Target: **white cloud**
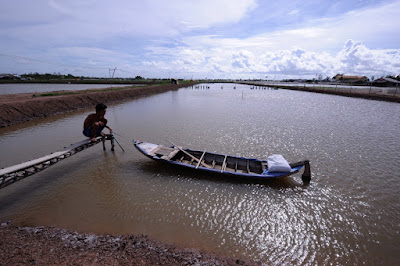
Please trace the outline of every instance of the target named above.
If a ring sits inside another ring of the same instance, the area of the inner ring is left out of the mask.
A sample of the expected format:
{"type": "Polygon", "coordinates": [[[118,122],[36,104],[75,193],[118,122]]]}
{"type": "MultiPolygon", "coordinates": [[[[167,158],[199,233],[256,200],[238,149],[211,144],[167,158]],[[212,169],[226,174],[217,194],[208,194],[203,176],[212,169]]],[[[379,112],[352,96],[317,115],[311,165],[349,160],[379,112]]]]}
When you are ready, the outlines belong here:
{"type": "Polygon", "coordinates": [[[400,18],[397,11],[400,10],[400,0],[387,5],[354,11],[349,12],[337,17],[331,18],[323,18],[311,20],[301,26],[294,28],[272,31],[250,36],[246,38],[231,38],[208,35],[204,36],[184,37],[183,42],[192,46],[221,46],[233,49],[237,48],[242,49],[254,49],[275,51],[283,49],[292,49],[299,47],[307,50],[332,52],[337,50],[343,43],[350,39],[361,40],[367,44],[375,44],[378,42],[384,47],[392,46],[392,48],[398,48],[400,41],[400,29],[398,25],[400,18]]]}
{"type": "Polygon", "coordinates": [[[358,74],[363,73],[366,75],[370,76],[380,71],[383,76],[385,73],[400,74],[400,49],[390,49],[372,50],[367,48],[366,46],[359,42],[354,42],[350,40],[345,45],[343,49],[339,52],[337,56],[337,60],[341,63],[343,69],[349,73],[353,73],[358,74]]]}
{"type": "Polygon", "coordinates": [[[22,6],[26,6],[31,9],[19,8],[16,4],[3,6],[0,15],[7,17],[4,21],[19,20],[15,23],[8,26],[8,34],[19,36],[29,42],[33,37],[37,41],[58,41],[81,38],[88,39],[105,39],[117,36],[147,35],[152,36],[169,36],[192,30],[196,28],[207,28],[217,25],[237,22],[248,12],[256,7],[255,0],[206,0],[202,1],[188,0],[172,0],[168,1],[160,0],[138,1],[123,0],[115,1],[95,0],[81,1],[71,1],[49,0],[47,6],[43,0],[36,4],[32,4],[28,1],[16,1],[22,6]],[[38,34],[37,38],[31,33],[38,34]]]}

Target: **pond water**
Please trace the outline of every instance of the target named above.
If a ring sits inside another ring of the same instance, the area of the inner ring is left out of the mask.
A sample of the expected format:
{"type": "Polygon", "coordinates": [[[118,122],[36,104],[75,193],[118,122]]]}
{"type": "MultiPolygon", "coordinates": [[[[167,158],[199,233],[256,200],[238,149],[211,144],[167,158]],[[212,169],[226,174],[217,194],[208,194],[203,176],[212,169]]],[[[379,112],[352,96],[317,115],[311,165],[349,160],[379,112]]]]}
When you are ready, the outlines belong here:
{"type": "MultiPolygon", "coordinates": [[[[208,84],[173,91],[108,107],[106,116],[125,152],[117,146],[115,152],[102,150],[101,144],[79,153],[39,173],[0,190],[0,221],[11,220],[16,224],[32,226],[45,225],[63,227],[81,232],[146,234],[153,238],[238,258],[255,260],[264,264],[336,264],[372,264],[395,265],[400,263],[400,174],[400,104],[280,89],[250,89],[252,86],[232,84],[208,84]],[[259,184],[250,184],[166,166],[151,160],[139,153],[132,144],[132,139],[167,144],[166,138],[183,147],[241,156],[265,159],[271,154],[281,154],[290,162],[310,159],[312,178],[310,185],[302,187],[300,174],[280,180],[259,184]]],[[[0,129],[0,167],[8,166],[48,154],[83,139],[81,134],[82,122],[91,110],[87,110],[40,121],[30,125],[0,129]]]]}
{"type": "Polygon", "coordinates": [[[53,91],[74,90],[100,89],[104,88],[132,86],[133,85],[115,84],[47,84],[25,83],[19,83],[17,84],[0,84],[0,95],[5,94],[29,93],[40,93],[53,91]]]}

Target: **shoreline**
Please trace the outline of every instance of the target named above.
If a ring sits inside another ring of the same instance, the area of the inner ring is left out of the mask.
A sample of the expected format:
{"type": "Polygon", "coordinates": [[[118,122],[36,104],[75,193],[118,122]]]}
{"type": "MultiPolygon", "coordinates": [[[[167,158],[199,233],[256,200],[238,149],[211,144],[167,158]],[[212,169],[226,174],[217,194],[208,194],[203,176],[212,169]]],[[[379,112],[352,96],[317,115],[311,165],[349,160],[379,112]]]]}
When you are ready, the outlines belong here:
{"type": "Polygon", "coordinates": [[[141,87],[118,87],[93,90],[47,92],[39,94],[35,93],[10,94],[0,95],[0,127],[6,127],[54,115],[66,113],[87,108],[93,108],[97,103],[102,102],[106,104],[116,103],[148,96],[194,85],[196,82],[176,85],[172,84],[164,85],[156,85],[141,87]]]}
{"type": "Polygon", "coordinates": [[[222,256],[215,254],[203,252],[199,250],[190,248],[182,248],[175,245],[154,240],[145,235],[103,235],[87,233],[81,233],[60,228],[39,226],[40,227],[18,227],[11,224],[11,222],[2,222],[0,225],[0,245],[2,249],[0,260],[0,265],[20,265],[24,264],[47,265],[190,265],[194,264],[199,265],[258,265],[254,263],[222,256]]]}

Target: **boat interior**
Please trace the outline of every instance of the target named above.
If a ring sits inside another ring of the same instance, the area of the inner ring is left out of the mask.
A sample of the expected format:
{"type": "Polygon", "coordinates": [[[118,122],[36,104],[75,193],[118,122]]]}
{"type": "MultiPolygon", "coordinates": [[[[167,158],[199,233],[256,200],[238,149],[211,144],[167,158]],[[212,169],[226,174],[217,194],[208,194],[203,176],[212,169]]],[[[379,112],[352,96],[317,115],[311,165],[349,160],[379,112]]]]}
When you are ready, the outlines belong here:
{"type": "MultiPolygon", "coordinates": [[[[177,146],[171,142],[174,146],[171,147],[149,143],[141,143],[138,145],[142,152],[152,157],[156,156],[161,159],[178,163],[189,165],[197,169],[200,166],[210,169],[227,173],[239,173],[254,175],[263,175],[268,168],[267,161],[230,156],[203,151],[199,151],[187,149],[177,146]]],[[[308,160],[293,163],[289,163],[292,169],[291,173],[267,173],[269,177],[281,177],[293,174],[299,171],[304,166],[304,172],[302,175],[303,184],[309,184],[311,180],[311,173],[310,164],[308,160]]]]}
{"type": "Polygon", "coordinates": [[[267,168],[267,164],[268,163],[252,159],[241,158],[230,156],[199,151],[188,150],[184,150],[181,148],[173,148],[159,145],[158,147],[151,152],[153,156],[155,155],[165,160],[170,160],[197,167],[202,166],[211,169],[221,170],[220,171],[256,174],[260,174],[264,172],[267,168]]]}

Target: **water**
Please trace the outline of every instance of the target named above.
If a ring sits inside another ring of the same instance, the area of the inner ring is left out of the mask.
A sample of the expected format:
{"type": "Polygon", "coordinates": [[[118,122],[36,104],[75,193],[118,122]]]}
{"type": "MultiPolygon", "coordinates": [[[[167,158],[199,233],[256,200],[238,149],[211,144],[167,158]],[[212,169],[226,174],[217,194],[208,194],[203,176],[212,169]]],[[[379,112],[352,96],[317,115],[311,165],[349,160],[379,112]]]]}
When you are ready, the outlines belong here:
{"type": "Polygon", "coordinates": [[[53,91],[74,90],[100,89],[103,88],[118,87],[133,86],[131,85],[126,85],[120,84],[116,85],[104,84],[45,84],[25,83],[20,84],[0,84],[0,95],[5,94],[29,93],[40,93],[53,91]]]}
{"type": "MultiPolygon", "coordinates": [[[[106,116],[125,152],[116,147],[116,152],[105,151],[98,145],[77,154],[33,176],[27,178],[0,191],[0,221],[11,220],[16,224],[33,226],[42,225],[59,226],[83,232],[147,234],[154,238],[239,258],[255,260],[265,264],[323,264],[372,264],[394,265],[400,263],[400,220],[399,215],[400,171],[400,108],[400,104],[286,90],[251,90],[250,86],[227,84],[209,84],[210,89],[186,88],[109,107],[106,116]],[[134,138],[156,143],[168,144],[165,138],[185,147],[241,156],[265,159],[269,154],[280,153],[290,162],[309,159],[311,163],[312,179],[310,186],[302,187],[300,175],[264,184],[245,184],[177,168],[171,168],[153,161],[136,151],[130,141],[134,138]]],[[[47,154],[82,139],[81,130],[83,120],[91,110],[58,117],[36,125],[0,129],[0,168],[47,154]]]]}

